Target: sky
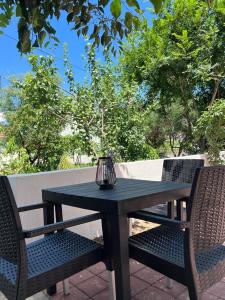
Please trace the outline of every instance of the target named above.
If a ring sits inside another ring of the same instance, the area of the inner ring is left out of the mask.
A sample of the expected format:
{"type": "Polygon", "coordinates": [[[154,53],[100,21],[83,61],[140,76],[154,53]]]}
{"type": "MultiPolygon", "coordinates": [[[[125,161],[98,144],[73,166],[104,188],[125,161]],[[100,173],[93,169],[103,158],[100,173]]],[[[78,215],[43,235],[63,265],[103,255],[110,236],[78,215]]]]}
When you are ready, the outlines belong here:
{"type": "MultiPolygon", "coordinates": [[[[53,26],[56,30],[56,35],[60,41],[59,45],[55,47],[49,48],[42,48],[43,51],[48,53],[54,57],[55,57],[55,64],[59,71],[59,72],[63,78],[64,73],[63,60],[63,47],[64,43],[68,43],[68,49],[70,61],[72,64],[76,82],[84,82],[85,78],[87,77],[87,73],[85,69],[85,62],[83,58],[85,52],[85,48],[86,42],[81,35],[79,39],[75,32],[70,29],[73,26],[68,24],[65,17],[61,17],[59,21],[54,21],[53,26]]],[[[9,83],[8,78],[13,75],[21,75],[29,71],[30,71],[30,65],[28,63],[26,55],[21,55],[18,51],[16,47],[17,41],[17,19],[13,18],[9,26],[3,29],[4,33],[3,35],[0,35],[0,68],[1,84],[0,88],[6,87],[9,83]]],[[[97,58],[103,61],[104,60],[102,52],[103,48],[100,48],[96,55],[97,58]]],[[[150,25],[152,22],[152,14],[148,10],[147,14],[147,18],[150,25]]],[[[35,53],[39,55],[46,55],[46,54],[36,49],[35,53]]],[[[66,83],[63,84],[65,85],[67,89],[66,83]]]]}
{"type": "MultiPolygon", "coordinates": [[[[78,38],[75,32],[70,29],[71,25],[69,25],[63,18],[59,22],[55,23],[55,28],[57,32],[57,36],[60,40],[60,44],[56,47],[48,48],[42,48],[43,51],[48,53],[55,57],[55,62],[56,66],[59,70],[60,74],[63,75],[64,68],[63,65],[63,47],[64,43],[68,43],[68,49],[71,63],[72,63],[75,76],[77,81],[82,82],[86,74],[84,63],[85,63],[82,57],[85,48],[86,42],[83,37],[78,38]]],[[[0,36],[0,64],[1,86],[3,87],[8,85],[7,78],[11,75],[20,75],[25,73],[30,70],[30,66],[27,60],[27,56],[19,53],[16,47],[17,41],[17,20],[14,18],[11,23],[7,28],[3,30],[4,34],[0,36]]],[[[36,49],[35,53],[41,55],[47,55],[41,51],[37,50],[36,49]]]]}

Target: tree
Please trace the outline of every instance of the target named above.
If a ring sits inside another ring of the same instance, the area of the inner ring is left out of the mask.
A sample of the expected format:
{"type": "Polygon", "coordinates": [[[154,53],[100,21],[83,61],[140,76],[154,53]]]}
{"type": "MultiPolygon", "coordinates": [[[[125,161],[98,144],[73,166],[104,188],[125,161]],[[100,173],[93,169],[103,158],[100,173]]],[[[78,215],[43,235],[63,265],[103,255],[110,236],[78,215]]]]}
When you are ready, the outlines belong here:
{"type": "MultiPolygon", "coordinates": [[[[161,13],[158,19],[154,21],[152,28],[149,28],[144,22],[142,33],[139,32],[130,37],[128,44],[124,46],[124,54],[122,61],[124,68],[124,74],[129,78],[137,80],[140,85],[144,85],[146,93],[146,102],[150,104],[155,103],[161,107],[156,111],[163,121],[166,112],[171,121],[175,116],[171,110],[180,111],[175,120],[183,120],[180,137],[176,137],[176,143],[179,142],[181,147],[184,152],[193,153],[197,151],[203,151],[205,143],[201,141],[195,143],[193,133],[196,122],[198,118],[205,109],[224,94],[225,74],[225,66],[223,57],[225,52],[224,36],[225,28],[225,9],[224,1],[213,2],[215,6],[209,6],[205,1],[197,0],[176,0],[172,1],[168,1],[167,7],[161,13]]],[[[178,132],[175,126],[173,136],[178,132]]],[[[166,140],[170,140],[168,133],[166,140]]]]}
{"type": "Polygon", "coordinates": [[[220,164],[224,164],[225,158],[220,153],[220,151],[225,149],[225,99],[218,99],[217,101],[208,107],[208,108],[201,116],[198,120],[195,132],[195,135],[197,139],[201,138],[203,134],[208,144],[208,153],[210,162],[215,165],[220,164]]]}
{"type": "MultiPolygon", "coordinates": [[[[139,28],[139,17],[141,13],[140,3],[136,0],[126,0],[124,12],[121,7],[125,4],[121,0],[101,0],[99,1],[81,0],[74,1],[70,0],[65,1],[61,0],[50,1],[38,0],[27,0],[23,1],[15,0],[0,0],[0,28],[6,27],[11,21],[14,14],[18,19],[18,42],[17,46],[20,51],[26,53],[31,51],[32,46],[37,47],[42,46],[47,36],[57,42],[56,31],[52,24],[54,18],[58,19],[66,14],[67,22],[73,25],[72,30],[76,30],[78,37],[81,33],[85,37],[88,33],[93,41],[94,45],[99,46],[100,42],[107,49],[111,48],[114,53],[115,50],[111,43],[117,39],[121,40],[134,28],[139,28]],[[94,23],[93,27],[90,23],[94,23]]],[[[164,0],[150,0],[154,6],[157,13],[164,1],[164,0]]],[[[47,47],[48,41],[45,44],[47,47]]]]}
{"type": "Polygon", "coordinates": [[[11,153],[11,149],[15,149],[10,146],[12,143],[16,145],[16,153],[25,153],[31,166],[37,170],[53,170],[57,168],[60,158],[64,151],[61,133],[65,127],[68,107],[67,99],[63,95],[58,87],[59,83],[59,79],[51,57],[39,57],[33,55],[29,57],[29,61],[32,67],[32,72],[26,74],[24,79],[20,81],[14,81],[12,84],[12,89],[17,91],[18,103],[17,110],[6,113],[7,120],[7,124],[4,128],[4,132],[6,140],[6,148],[11,153]]]}
{"type": "Polygon", "coordinates": [[[117,161],[124,161],[151,158],[158,158],[157,152],[151,146],[146,143],[143,126],[144,126],[145,113],[143,109],[143,102],[138,93],[137,85],[131,82],[125,82],[119,71],[113,67],[111,61],[107,58],[107,63],[103,65],[96,61],[93,46],[87,49],[88,62],[87,60],[87,66],[90,72],[90,81],[81,86],[74,83],[71,66],[67,65],[67,72],[70,85],[70,91],[75,93],[75,97],[71,97],[72,113],[72,123],[71,127],[74,128],[75,135],[79,140],[81,150],[96,159],[98,156],[105,155],[111,150],[114,154],[117,161]]]}

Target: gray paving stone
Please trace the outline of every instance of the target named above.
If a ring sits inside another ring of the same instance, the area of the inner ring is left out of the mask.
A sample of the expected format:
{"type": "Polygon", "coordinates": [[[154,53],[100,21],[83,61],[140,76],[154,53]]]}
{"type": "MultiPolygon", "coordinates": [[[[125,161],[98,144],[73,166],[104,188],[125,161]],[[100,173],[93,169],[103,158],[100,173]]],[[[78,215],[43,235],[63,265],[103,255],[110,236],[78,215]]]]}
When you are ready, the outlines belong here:
{"type": "MultiPolygon", "coordinates": [[[[49,298],[42,292],[36,294],[35,295],[28,298],[26,299],[29,300],[49,300],[49,298]]],[[[0,291],[0,300],[7,300],[7,299],[0,291]]]]}

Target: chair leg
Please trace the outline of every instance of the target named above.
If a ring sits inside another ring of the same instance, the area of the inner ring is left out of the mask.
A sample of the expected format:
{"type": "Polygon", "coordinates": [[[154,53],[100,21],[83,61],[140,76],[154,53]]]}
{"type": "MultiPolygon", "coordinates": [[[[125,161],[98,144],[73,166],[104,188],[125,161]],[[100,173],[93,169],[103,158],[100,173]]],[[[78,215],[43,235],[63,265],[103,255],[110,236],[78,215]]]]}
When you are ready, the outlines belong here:
{"type": "Polygon", "coordinates": [[[109,286],[110,296],[110,300],[116,300],[116,296],[115,281],[115,275],[114,271],[112,271],[108,270],[108,274],[109,286]]]}
{"type": "Polygon", "coordinates": [[[176,211],[177,219],[183,221],[185,219],[184,216],[184,209],[183,202],[181,201],[176,201],[176,211]]]}
{"type": "Polygon", "coordinates": [[[188,287],[189,297],[191,300],[201,300],[201,296],[195,289],[188,287]]]}
{"type": "Polygon", "coordinates": [[[166,286],[169,290],[170,289],[173,287],[173,280],[169,278],[167,278],[166,286]]]}
{"type": "Polygon", "coordinates": [[[69,295],[70,293],[70,287],[68,279],[65,279],[63,282],[63,287],[64,295],[69,295]]]}
{"type": "Polygon", "coordinates": [[[133,218],[129,218],[128,220],[129,232],[129,236],[132,236],[132,230],[133,218]]]}

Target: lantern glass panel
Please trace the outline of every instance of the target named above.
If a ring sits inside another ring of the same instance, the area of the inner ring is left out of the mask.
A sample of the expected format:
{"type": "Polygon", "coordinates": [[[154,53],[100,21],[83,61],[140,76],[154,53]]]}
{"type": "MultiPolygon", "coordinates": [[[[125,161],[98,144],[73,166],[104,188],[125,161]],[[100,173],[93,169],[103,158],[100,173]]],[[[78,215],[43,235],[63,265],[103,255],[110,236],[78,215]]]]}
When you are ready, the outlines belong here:
{"type": "Polygon", "coordinates": [[[99,185],[100,189],[112,189],[114,186],[116,182],[116,175],[114,167],[114,164],[111,157],[100,157],[97,164],[96,181],[97,185],[99,185]]]}

